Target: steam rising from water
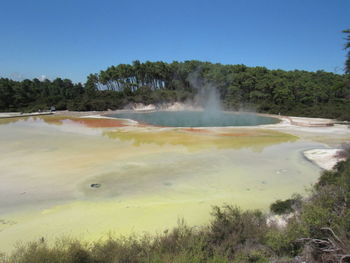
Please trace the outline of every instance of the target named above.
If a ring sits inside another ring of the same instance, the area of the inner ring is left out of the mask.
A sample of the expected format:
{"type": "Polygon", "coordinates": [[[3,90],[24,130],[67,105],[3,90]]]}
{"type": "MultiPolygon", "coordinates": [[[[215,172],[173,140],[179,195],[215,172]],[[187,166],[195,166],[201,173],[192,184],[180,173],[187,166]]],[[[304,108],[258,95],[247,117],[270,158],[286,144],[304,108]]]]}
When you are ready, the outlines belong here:
{"type": "Polygon", "coordinates": [[[203,108],[203,114],[202,116],[203,120],[209,120],[221,117],[222,106],[221,104],[220,95],[215,84],[207,80],[203,79],[200,75],[200,68],[189,75],[188,80],[191,86],[197,90],[197,94],[194,100],[194,104],[199,106],[199,107],[203,108]]]}
{"type": "MultiPolygon", "coordinates": [[[[174,102],[151,104],[146,105],[142,103],[132,103],[123,108],[126,110],[130,110],[143,112],[152,111],[182,111],[186,112],[193,111],[201,111],[201,115],[200,120],[206,123],[211,123],[223,120],[223,115],[224,107],[222,106],[220,93],[218,89],[218,84],[203,77],[201,68],[198,68],[191,73],[190,73],[186,79],[195,91],[195,95],[193,99],[188,99],[184,102],[174,102]]],[[[256,114],[256,108],[251,105],[240,104],[234,107],[234,111],[239,112],[256,114]]]]}

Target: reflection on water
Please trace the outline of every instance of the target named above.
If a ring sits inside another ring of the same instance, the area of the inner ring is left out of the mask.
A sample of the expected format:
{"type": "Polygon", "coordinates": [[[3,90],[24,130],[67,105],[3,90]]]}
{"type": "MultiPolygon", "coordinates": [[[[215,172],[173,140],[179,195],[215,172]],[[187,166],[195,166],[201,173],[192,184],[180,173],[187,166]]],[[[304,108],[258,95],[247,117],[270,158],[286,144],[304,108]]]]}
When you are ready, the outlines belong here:
{"type": "Polygon", "coordinates": [[[45,236],[48,240],[63,235],[71,235],[92,240],[111,230],[118,234],[130,234],[131,232],[158,231],[175,225],[179,217],[184,217],[190,225],[207,223],[212,205],[219,205],[225,202],[236,204],[244,208],[261,208],[266,209],[271,202],[278,198],[286,198],[295,192],[303,192],[304,188],[317,180],[319,170],[302,158],[300,151],[306,148],[320,146],[316,143],[302,141],[291,135],[275,131],[254,128],[196,129],[161,128],[132,125],[120,120],[52,116],[8,119],[0,119],[0,222],[13,222],[0,225],[0,247],[5,250],[9,250],[18,239],[27,241],[45,236]],[[99,187],[90,187],[98,183],[99,187]]]}
{"type": "Polygon", "coordinates": [[[106,115],[117,118],[130,119],[141,122],[154,125],[172,127],[212,127],[235,126],[253,126],[257,125],[278,123],[280,121],[275,118],[263,116],[251,113],[238,113],[218,111],[165,111],[143,112],[126,112],[106,115]]]}
{"type": "Polygon", "coordinates": [[[119,127],[123,127],[127,126],[123,120],[103,118],[80,118],[76,117],[56,116],[40,116],[36,117],[28,117],[8,118],[0,119],[0,125],[8,124],[12,123],[21,122],[28,122],[30,123],[43,121],[48,124],[61,125],[66,121],[71,121],[84,126],[92,128],[102,128],[119,127]]]}

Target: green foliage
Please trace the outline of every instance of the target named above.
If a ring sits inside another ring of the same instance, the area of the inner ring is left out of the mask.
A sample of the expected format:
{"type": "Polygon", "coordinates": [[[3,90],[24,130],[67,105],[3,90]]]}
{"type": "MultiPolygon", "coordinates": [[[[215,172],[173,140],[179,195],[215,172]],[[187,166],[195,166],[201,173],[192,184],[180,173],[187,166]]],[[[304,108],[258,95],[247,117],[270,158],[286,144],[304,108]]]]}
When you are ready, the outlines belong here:
{"type": "Polygon", "coordinates": [[[279,200],[276,201],[270,205],[270,211],[274,213],[279,215],[283,214],[287,214],[295,211],[295,209],[300,207],[302,200],[301,202],[302,197],[300,195],[296,195],[292,197],[292,198],[284,200],[285,201],[279,200]]]}
{"type": "Polygon", "coordinates": [[[180,101],[184,102],[193,98],[198,90],[194,83],[198,84],[209,83],[218,88],[224,107],[229,110],[249,109],[253,108],[263,112],[278,114],[336,118],[350,120],[350,86],[346,84],[348,80],[345,75],[339,75],[322,71],[311,72],[296,70],[292,71],[274,70],[269,70],[263,67],[248,67],[244,65],[226,65],[190,60],[192,61],[166,63],[162,62],[145,62],[135,61],[131,64],[122,64],[110,67],[97,74],[90,74],[84,86],[79,83],[74,85],[70,80],[58,78],[52,81],[47,80],[41,81],[37,79],[18,81],[6,79],[0,79],[0,111],[32,111],[49,109],[53,104],[58,109],[80,110],[84,111],[95,110],[120,109],[131,103],[153,104],[180,101]]]}
{"type": "MultiPolygon", "coordinates": [[[[136,61],[131,65],[122,64],[89,76],[85,85],[74,84],[69,80],[57,79],[53,81],[25,80],[20,82],[7,79],[0,79],[0,110],[11,111],[15,110],[28,111],[46,110],[53,104],[58,109],[81,110],[95,110],[118,109],[135,102],[154,103],[185,101],[194,97],[195,90],[189,80],[194,71],[203,79],[218,86],[224,106],[229,109],[239,109],[243,107],[255,107],[260,111],[285,114],[350,119],[349,87],[345,86],[347,77],[321,71],[316,72],[271,70],[261,67],[252,68],[241,65],[223,65],[196,61],[174,62],[169,64],[161,62],[150,62],[142,63],[136,61]]],[[[130,263],[157,262],[268,262],[275,258],[294,257],[301,254],[305,246],[300,240],[305,237],[310,238],[323,239],[327,238],[322,228],[327,227],[337,232],[347,245],[350,241],[350,158],[337,165],[334,171],[323,172],[318,182],[313,189],[308,200],[302,201],[300,196],[293,196],[285,201],[278,200],[271,205],[271,211],[277,214],[295,212],[283,230],[266,224],[266,215],[259,211],[243,211],[236,207],[228,205],[213,208],[212,220],[209,226],[200,228],[192,228],[181,222],[178,227],[162,235],[151,237],[110,239],[92,244],[85,244],[78,241],[69,241],[59,242],[51,247],[44,242],[37,242],[26,244],[20,247],[9,257],[0,255],[0,262],[5,263],[49,262],[54,263],[90,263],[126,262],[130,263]]]]}
{"type": "Polygon", "coordinates": [[[208,237],[208,241],[211,245],[216,246],[220,249],[232,254],[235,247],[249,243],[251,244],[258,243],[262,240],[267,228],[265,215],[260,210],[242,212],[238,207],[227,205],[222,208],[215,206],[212,213],[214,219],[211,223],[210,228],[210,233],[208,237]]]}
{"type": "MultiPolygon", "coordinates": [[[[332,229],[340,235],[343,253],[350,249],[350,205],[349,201],[350,177],[350,158],[336,166],[336,170],[323,173],[319,183],[315,186],[308,201],[301,201],[301,196],[292,196],[288,202],[282,201],[278,202],[278,207],[282,206],[283,210],[293,202],[294,215],[288,222],[287,227],[281,228],[266,224],[266,215],[257,210],[249,211],[243,211],[234,206],[228,205],[213,208],[211,223],[206,227],[189,227],[183,221],[179,222],[178,227],[154,237],[147,236],[123,238],[113,238],[88,244],[73,240],[62,240],[51,246],[44,241],[34,242],[20,246],[9,256],[3,255],[0,259],[0,263],[30,263],[34,262],[47,263],[140,263],[157,262],[228,263],[244,262],[248,263],[281,262],[293,262],[294,257],[313,259],[316,263],[322,256],[320,250],[314,250],[305,244],[304,239],[329,240],[329,236],[325,232],[324,227],[332,229]]],[[[332,258],[332,252],[327,252],[327,257],[332,258]]]]}
{"type": "MultiPolygon", "coordinates": [[[[348,50],[347,57],[345,64],[345,70],[347,74],[350,74],[350,50],[348,50]]],[[[347,34],[346,41],[347,41],[344,47],[346,49],[350,49],[350,29],[346,29],[348,30],[344,30],[343,33],[347,34]]]]}
{"type": "Polygon", "coordinates": [[[245,251],[240,251],[235,257],[233,261],[235,263],[266,263],[270,262],[269,255],[264,250],[252,249],[253,250],[245,251]]]}
{"type": "Polygon", "coordinates": [[[270,205],[270,208],[271,212],[272,212],[279,215],[293,212],[293,207],[292,209],[293,201],[292,199],[288,199],[284,201],[280,200],[275,201],[274,203],[270,205]]]}
{"type": "Polygon", "coordinates": [[[281,229],[282,228],[270,227],[265,237],[265,241],[267,246],[279,257],[283,256],[292,257],[296,256],[300,252],[302,248],[302,244],[296,240],[300,238],[308,236],[308,229],[302,224],[300,224],[299,219],[296,217],[290,219],[287,226],[281,229]]]}

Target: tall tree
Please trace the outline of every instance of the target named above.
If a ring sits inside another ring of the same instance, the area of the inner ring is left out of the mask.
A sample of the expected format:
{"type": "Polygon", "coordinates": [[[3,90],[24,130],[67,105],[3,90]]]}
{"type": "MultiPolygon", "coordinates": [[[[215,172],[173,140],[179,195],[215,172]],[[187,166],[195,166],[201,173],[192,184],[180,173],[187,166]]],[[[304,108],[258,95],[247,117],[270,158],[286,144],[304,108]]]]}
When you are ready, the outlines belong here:
{"type": "Polygon", "coordinates": [[[347,42],[345,45],[345,50],[349,49],[347,55],[347,59],[345,63],[345,70],[346,74],[349,74],[350,76],[350,29],[346,29],[348,30],[344,30],[343,33],[347,34],[346,40],[347,42]]]}

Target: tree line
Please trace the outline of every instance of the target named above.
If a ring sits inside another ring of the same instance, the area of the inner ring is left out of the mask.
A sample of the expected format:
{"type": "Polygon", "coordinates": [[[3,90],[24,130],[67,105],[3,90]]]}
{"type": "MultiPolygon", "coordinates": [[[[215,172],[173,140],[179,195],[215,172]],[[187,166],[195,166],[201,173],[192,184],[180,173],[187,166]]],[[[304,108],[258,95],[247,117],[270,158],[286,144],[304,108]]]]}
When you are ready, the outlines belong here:
{"type": "MultiPolygon", "coordinates": [[[[155,62],[148,61],[143,63],[137,60],[129,64],[121,64],[109,67],[95,74],[90,74],[84,84],[74,83],[70,80],[58,78],[52,81],[35,79],[31,80],[16,81],[0,77],[0,111],[32,111],[47,109],[54,105],[59,110],[77,110],[81,111],[94,110],[121,109],[131,103],[155,104],[177,102],[184,102],[192,100],[198,91],[198,85],[209,83],[218,90],[224,108],[228,110],[254,109],[259,112],[290,115],[296,115],[350,119],[350,86],[349,82],[350,68],[350,52],[349,50],[345,64],[345,74],[336,74],[320,70],[315,72],[300,70],[287,71],[283,70],[270,70],[264,67],[250,67],[243,65],[225,65],[217,63],[203,62],[195,60],[168,63],[160,61],[155,62]],[[195,74],[197,86],[193,80],[195,74]]],[[[344,31],[347,35],[345,49],[350,49],[350,29],[344,31]]]]}
{"type": "Polygon", "coordinates": [[[34,111],[40,109],[46,109],[53,105],[60,110],[97,110],[120,109],[131,103],[156,104],[170,102],[185,102],[194,98],[197,92],[191,80],[194,71],[201,82],[208,82],[219,91],[224,108],[229,110],[254,109],[260,112],[340,118],[350,118],[347,114],[350,110],[350,89],[347,75],[342,75],[321,71],[311,72],[299,70],[290,71],[278,70],[270,70],[264,67],[250,67],[243,65],[225,65],[193,60],[191,61],[166,63],[162,62],[145,62],[135,61],[131,64],[122,64],[110,67],[97,74],[90,74],[85,84],[75,83],[67,79],[60,79],[39,81],[38,79],[18,81],[2,78],[0,80],[0,111],[34,111]]]}

